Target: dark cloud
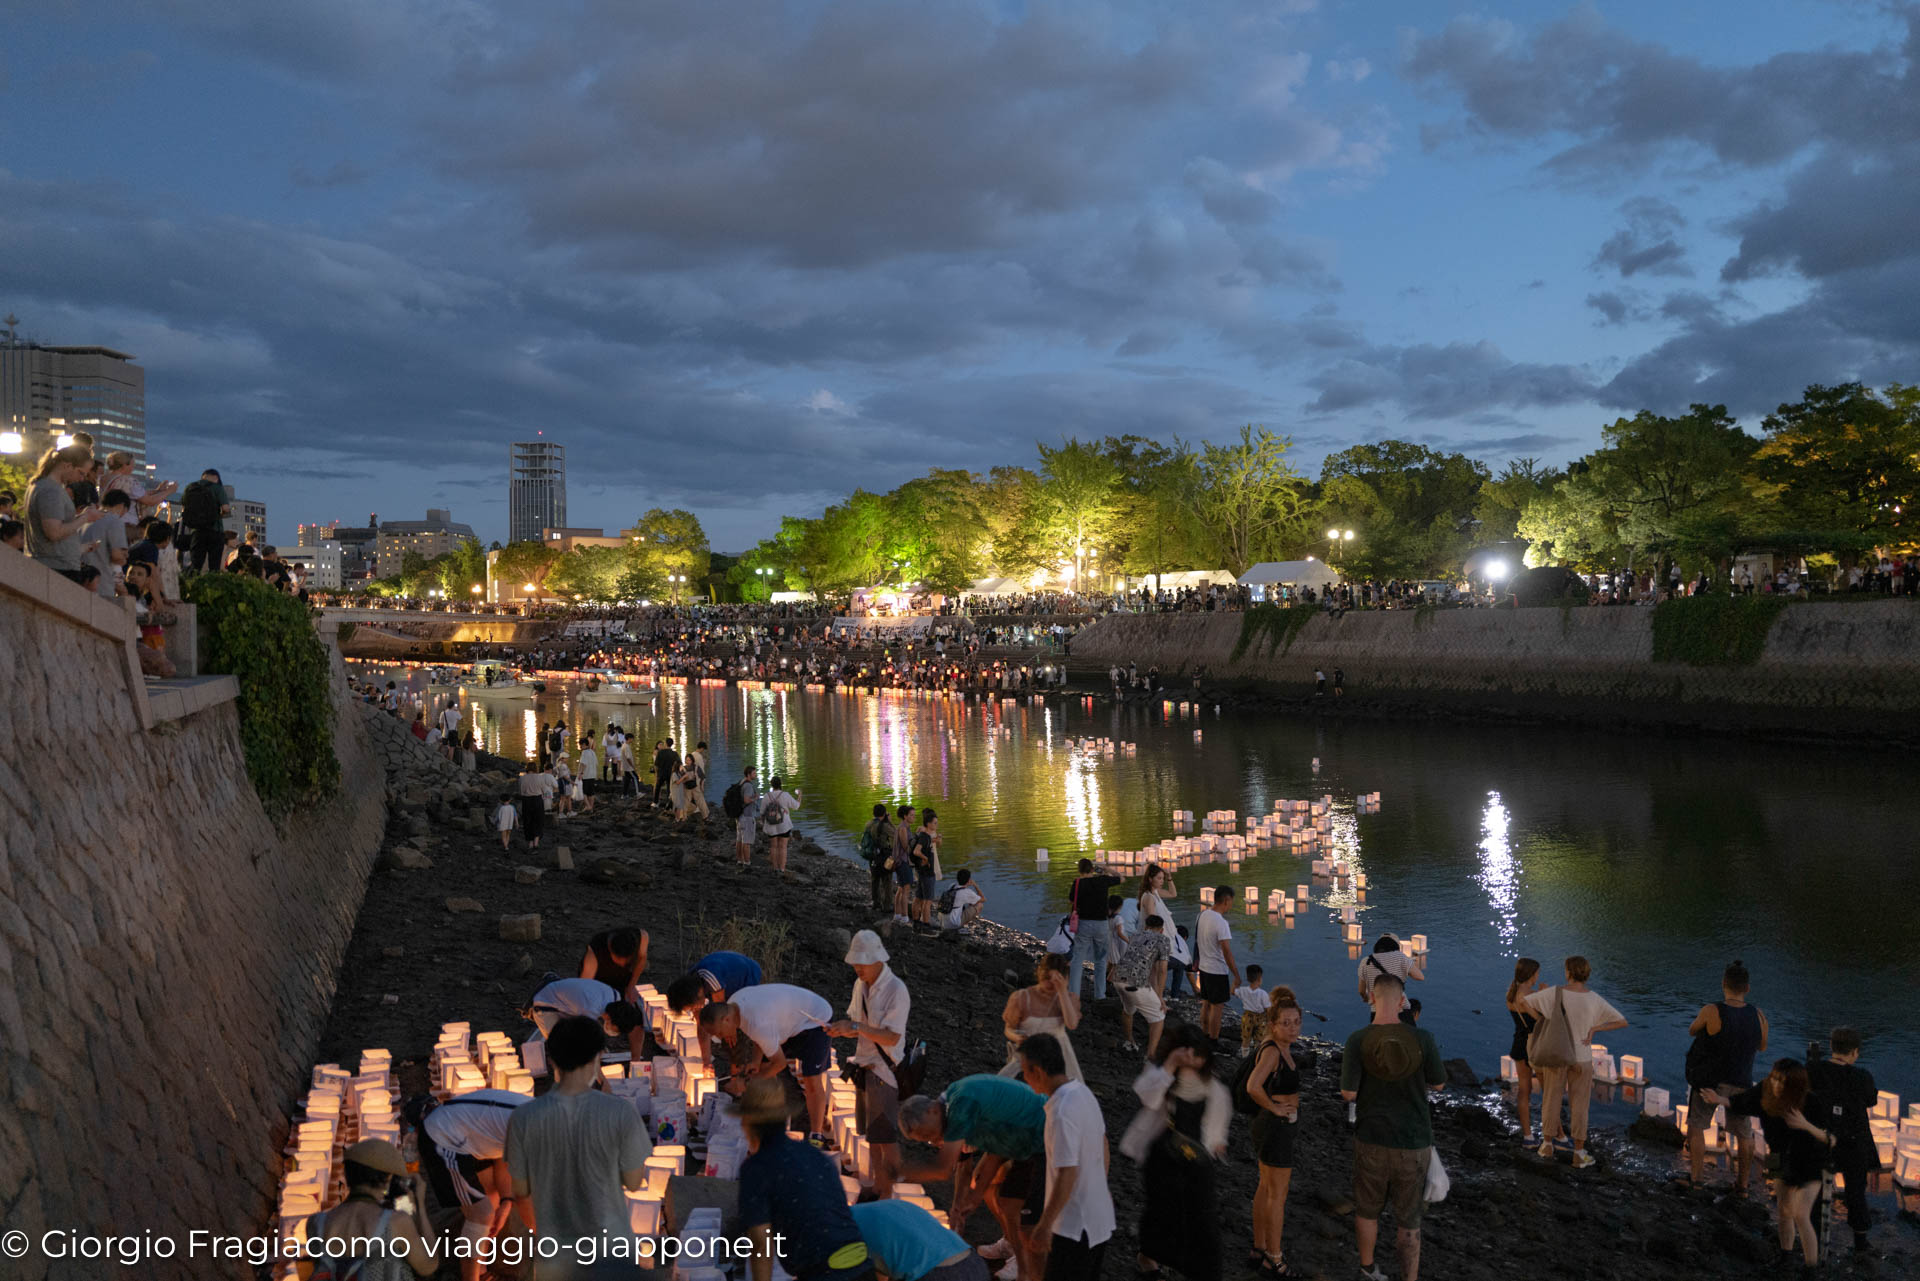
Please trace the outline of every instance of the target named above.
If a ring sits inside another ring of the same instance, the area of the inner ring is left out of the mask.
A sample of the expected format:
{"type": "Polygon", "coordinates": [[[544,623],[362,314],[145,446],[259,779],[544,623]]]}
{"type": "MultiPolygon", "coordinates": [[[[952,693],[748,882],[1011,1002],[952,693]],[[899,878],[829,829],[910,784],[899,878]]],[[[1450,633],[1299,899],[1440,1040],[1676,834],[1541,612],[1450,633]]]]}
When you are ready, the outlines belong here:
{"type": "Polygon", "coordinates": [[[1513,362],[1489,342],[1373,348],[1312,375],[1306,382],[1320,393],[1308,409],[1325,414],[1386,402],[1398,403],[1413,418],[1451,418],[1491,407],[1519,408],[1557,406],[1591,399],[1595,388],[1590,376],[1575,366],[1513,362]]]}
{"type": "Polygon", "coordinates": [[[1588,295],[1585,301],[1587,306],[1600,313],[1604,324],[1615,325],[1625,324],[1629,319],[1639,319],[1642,313],[1621,293],[1614,291],[1602,291],[1588,295]]]}
{"type": "Polygon", "coordinates": [[[1685,252],[1675,236],[1687,223],[1679,208],[1662,200],[1650,197],[1637,197],[1620,206],[1626,224],[1606,240],[1596,254],[1594,265],[1597,269],[1614,269],[1623,278],[1639,274],[1667,276],[1687,276],[1693,274],[1684,261],[1685,252]]]}

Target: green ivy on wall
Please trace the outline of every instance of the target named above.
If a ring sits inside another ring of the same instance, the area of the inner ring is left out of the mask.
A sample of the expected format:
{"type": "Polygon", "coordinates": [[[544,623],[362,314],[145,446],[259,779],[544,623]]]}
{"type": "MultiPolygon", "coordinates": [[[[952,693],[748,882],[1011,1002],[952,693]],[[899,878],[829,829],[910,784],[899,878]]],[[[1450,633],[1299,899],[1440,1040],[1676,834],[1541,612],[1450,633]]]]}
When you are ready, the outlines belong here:
{"type": "Polygon", "coordinates": [[[317,634],[307,607],[259,580],[238,574],[206,573],[185,578],[181,595],[197,607],[205,671],[236,676],[239,685],[238,712],[247,772],[264,807],[278,817],[302,801],[332,791],[339,783],[339,767],[333,740],[330,658],[317,634]]]}
{"type": "Polygon", "coordinates": [[[1320,612],[1317,607],[1309,605],[1288,606],[1260,605],[1243,612],[1241,632],[1231,655],[1232,661],[1239,661],[1258,640],[1264,638],[1266,651],[1284,654],[1289,651],[1299,631],[1320,612]]]}
{"type": "Polygon", "coordinates": [[[1773,622],[1788,603],[1785,597],[1773,595],[1736,596],[1716,595],[1667,600],[1656,606],[1653,617],[1652,657],[1655,662],[1684,663],[1695,666],[1752,666],[1760,657],[1773,622]]]}

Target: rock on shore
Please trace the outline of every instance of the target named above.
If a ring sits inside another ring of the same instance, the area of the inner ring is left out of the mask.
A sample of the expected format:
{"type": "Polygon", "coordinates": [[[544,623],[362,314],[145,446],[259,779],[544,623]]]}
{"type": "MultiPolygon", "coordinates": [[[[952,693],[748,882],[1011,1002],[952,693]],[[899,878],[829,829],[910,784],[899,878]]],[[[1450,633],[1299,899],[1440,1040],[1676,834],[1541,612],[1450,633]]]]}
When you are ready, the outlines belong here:
{"type": "MultiPolygon", "coordinates": [[[[574,974],[589,935],[626,924],[651,933],[650,981],[663,985],[711,945],[743,937],[774,962],[769,977],[808,986],[844,1009],[853,977],[842,959],[851,931],[873,925],[866,874],[796,832],[787,877],[771,872],[762,849],[749,869],[734,867],[730,826],[721,815],[676,826],[668,813],[605,798],[591,815],[550,822],[543,849],[528,851],[517,834],[509,853],[472,813],[496,799],[507,777],[443,772],[431,754],[400,751],[386,857],[375,873],[344,965],[321,1058],[349,1062],[365,1047],[388,1048],[408,1088],[418,1088],[440,1023],[456,1019],[523,1039],[531,1029],[518,1015],[546,971],[574,974]],[[538,916],[539,928],[503,929],[503,919],[538,916]],[[483,911],[449,911],[455,898],[485,905],[483,911]],[[563,843],[578,870],[555,866],[563,843]]],[[[1504,1118],[1449,1089],[1434,1111],[1439,1148],[1453,1179],[1451,1196],[1426,1216],[1423,1276],[1498,1281],[1564,1277],[1644,1281],[1744,1277],[1777,1270],[1769,1211],[1761,1205],[1683,1189],[1630,1167],[1635,1141],[1620,1133],[1599,1132],[1600,1166],[1580,1173],[1517,1147],[1504,1118]]],[[[982,922],[970,939],[883,927],[893,964],[914,997],[909,1033],[930,1043],[930,1089],[967,1073],[998,1070],[1005,1057],[999,1016],[1015,975],[1024,981],[1041,949],[1034,938],[982,922]]],[[[1302,1275],[1349,1279],[1356,1269],[1349,1198],[1351,1147],[1337,1090],[1339,1047],[1320,1042],[1305,1088],[1286,1229],[1288,1264],[1302,1275]]],[[[1140,1060],[1119,1048],[1116,1008],[1090,1002],[1073,1043],[1116,1142],[1136,1109],[1131,1084],[1140,1060]]],[[[1248,1217],[1257,1174],[1243,1118],[1236,1118],[1218,1188],[1228,1274],[1238,1274],[1251,1241],[1248,1217]]],[[[1842,1257],[1838,1272],[1893,1278],[1920,1274],[1920,1255],[1911,1223],[1877,1227],[1875,1258],[1842,1257]]],[[[1106,1264],[1111,1278],[1129,1275],[1141,1202],[1139,1172],[1115,1150],[1111,1180],[1121,1227],[1106,1264]]],[[[997,1234],[983,1214],[966,1235],[980,1243],[997,1234]]],[[[1175,1003],[1175,1017],[1197,1018],[1191,1001],[1175,1003]]],[[[1391,1251],[1382,1249],[1382,1266],[1394,1276],[1391,1251]]]]}

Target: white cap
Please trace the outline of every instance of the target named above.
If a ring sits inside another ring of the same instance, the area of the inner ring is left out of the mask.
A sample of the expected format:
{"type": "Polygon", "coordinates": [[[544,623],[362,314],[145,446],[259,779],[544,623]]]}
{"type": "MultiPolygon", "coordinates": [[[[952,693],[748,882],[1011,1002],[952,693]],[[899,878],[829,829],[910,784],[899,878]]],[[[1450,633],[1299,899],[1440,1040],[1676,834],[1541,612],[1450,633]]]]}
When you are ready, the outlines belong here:
{"type": "Polygon", "coordinates": [[[879,936],[872,930],[862,930],[852,936],[850,947],[845,959],[846,963],[854,965],[884,963],[889,961],[890,957],[879,936]]]}

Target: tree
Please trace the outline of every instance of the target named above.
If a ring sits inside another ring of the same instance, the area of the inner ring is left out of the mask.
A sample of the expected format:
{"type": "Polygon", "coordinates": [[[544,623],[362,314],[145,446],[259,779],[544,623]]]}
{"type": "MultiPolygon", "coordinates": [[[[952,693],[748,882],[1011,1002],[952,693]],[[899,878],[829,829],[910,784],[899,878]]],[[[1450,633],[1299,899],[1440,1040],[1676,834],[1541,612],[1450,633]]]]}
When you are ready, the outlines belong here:
{"type": "Polygon", "coordinates": [[[1586,463],[1577,461],[1563,480],[1549,491],[1528,501],[1516,524],[1516,534],[1530,544],[1524,558],[1529,566],[1560,565],[1591,572],[1605,570],[1619,563],[1621,550],[1614,510],[1596,484],[1586,463]]]}
{"type": "Polygon", "coordinates": [[[1800,403],[1782,404],[1762,421],[1766,436],[1752,457],[1752,471],[1758,493],[1776,526],[1814,529],[1844,529],[1877,534],[1885,544],[1909,543],[1915,538],[1915,504],[1920,501],[1920,389],[1895,383],[1879,393],[1856,382],[1835,386],[1809,385],[1800,403]]]}
{"type": "Polygon", "coordinates": [[[597,602],[606,602],[637,598],[643,594],[638,588],[630,558],[624,549],[602,546],[582,546],[558,557],[549,568],[542,585],[547,592],[566,597],[577,597],[597,602]]]}
{"type": "Polygon", "coordinates": [[[920,583],[925,590],[952,594],[969,586],[986,568],[991,545],[981,504],[982,486],[966,470],[936,469],[924,476],[907,482],[887,496],[892,516],[893,541],[888,553],[906,581],[920,583]]]}
{"type": "Polygon", "coordinates": [[[1205,443],[1186,470],[1185,501],[1192,520],[1193,543],[1211,567],[1222,567],[1237,576],[1261,560],[1280,559],[1306,537],[1309,487],[1287,461],[1290,439],[1250,425],[1243,426],[1238,442],[1225,445],[1205,443]]]}
{"type": "Polygon", "coordinates": [[[657,594],[668,595],[677,600],[696,583],[705,581],[710,571],[711,553],[707,538],[696,515],[683,509],[653,509],[643,514],[633,527],[622,532],[629,538],[629,553],[634,582],[657,594]]]}
{"type": "Polygon", "coordinates": [[[1034,545],[1043,567],[1060,566],[1068,571],[1076,589],[1089,577],[1088,564],[1098,559],[1098,540],[1105,536],[1116,513],[1120,473],[1116,464],[1097,446],[1068,437],[1059,447],[1037,446],[1042,460],[1041,481],[1036,508],[1032,513],[1034,545]]]}
{"type": "Polygon", "coordinates": [[[1520,520],[1529,504],[1550,494],[1567,474],[1558,469],[1546,466],[1530,457],[1508,462],[1500,473],[1482,484],[1474,510],[1479,526],[1479,537],[1484,542],[1504,542],[1516,538],[1520,520]]]}
{"type": "Polygon", "coordinates": [[[502,599],[520,599],[523,595],[523,587],[529,583],[538,588],[555,562],[559,559],[559,553],[540,541],[528,540],[509,544],[497,553],[493,563],[494,579],[502,585],[499,593],[502,599]]]}
{"type": "Polygon", "coordinates": [[[436,559],[438,584],[449,599],[461,600],[477,594],[470,590],[476,586],[484,586],[486,579],[486,552],[477,539],[468,538],[460,541],[450,553],[436,559]]]}
{"type": "Polygon", "coordinates": [[[1111,552],[1105,568],[1131,576],[1154,576],[1171,569],[1192,568],[1196,559],[1186,501],[1193,461],[1192,451],[1178,441],[1171,447],[1139,436],[1107,437],[1102,446],[1119,471],[1119,483],[1107,539],[1111,552]]]}
{"type": "Polygon", "coordinates": [[[1592,482],[1608,508],[1621,543],[1630,551],[1641,549],[1657,554],[1663,572],[1683,531],[1711,529],[1717,523],[1706,521],[1730,511],[1743,497],[1742,473],[1757,444],[1728,415],[1725,406],[1694,404],[1688,414],[1670,418],[1644,411],[1603,428],[1604,447],[1585,459],[1592,482]]]}
{"type": "Polygon", "coordinates": [[[1356,529],[1359,538],[1339,552],[1341,569],[1383,577],[1423,577],[1457,570],[1477,539],[1478,521],[1473,509],[1489,473],[1485,465],[1458,453],[1443,454],[1411,442],[1391,440],[1354,447],[1330,456],[1322,463],[1321,514],[1331,526],[1356,529]]]}

